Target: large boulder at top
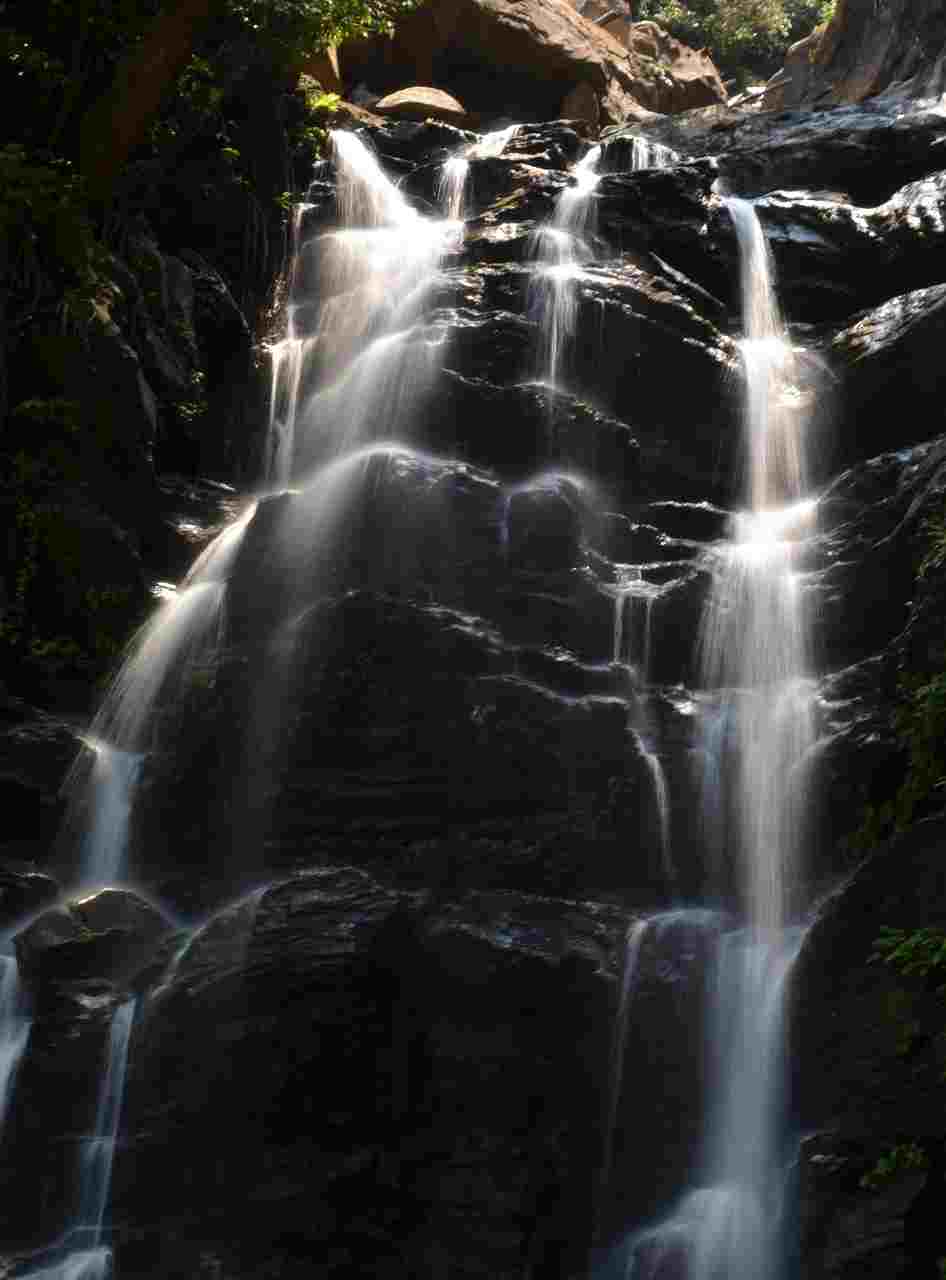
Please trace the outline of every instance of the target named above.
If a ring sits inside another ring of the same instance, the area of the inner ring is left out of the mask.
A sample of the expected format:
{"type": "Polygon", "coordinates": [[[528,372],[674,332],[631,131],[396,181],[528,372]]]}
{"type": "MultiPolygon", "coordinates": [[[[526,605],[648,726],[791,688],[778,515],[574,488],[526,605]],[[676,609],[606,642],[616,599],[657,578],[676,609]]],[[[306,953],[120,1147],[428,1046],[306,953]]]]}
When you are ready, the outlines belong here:
{"type": "Polygon", "coordinates": [[[469,117],[463,104],[443,90],[422,86],[415,86],[400,90],[386,96],[374,105],[374,111],[381,116],[387,115],[410,119],[438,119],[454,124],[463,124],[469,117]]]}
{"type": "Polygon", "coordinates": [[[650,111],[667,111],[716,99],[696,98],[678,86],[672,70],[661,69],[650,54],[616,38],[602,26],[581,15],[565,0],[437,0],[429,0],[400,22],[393,40],[382,38],[345,45],[342,51],[342,73],[347,86],[366,81],[375,90],[393,89],[410,82],[442,86],[457,94],[471,110],[495,116],[499,103],[507,114],[527,118],[553,118],[561,113],[562,102],[579,85],[589,85],[598,99],[602,123],[619,123],[628,118],[646,118],[650,111]]]}
{"type": "Polygon", "coordinates": [[[839,0],[829,23],[789,49],[784,70],[777,76],[765,95],[764,107],[775,110],[799,106],[856,103],[896,86],[897,92],[917,97],[934,96],[943,91],[946,72],[946,14],[939,0],[893,0],[881,7],[872,0],[839,0]]]}

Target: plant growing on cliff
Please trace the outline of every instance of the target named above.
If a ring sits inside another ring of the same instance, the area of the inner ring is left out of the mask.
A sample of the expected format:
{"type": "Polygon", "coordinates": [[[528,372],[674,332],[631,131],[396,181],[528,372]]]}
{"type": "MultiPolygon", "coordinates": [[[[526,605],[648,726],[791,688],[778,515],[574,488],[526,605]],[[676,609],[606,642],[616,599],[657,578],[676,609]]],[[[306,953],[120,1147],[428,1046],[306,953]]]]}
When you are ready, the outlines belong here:
{"type": "Polygon", "coordinates": [[[872,1169],[860,1178],[860,1187],[869,1190],[878,1190],[887,1185],[903,1174],[925,1171],[929,1168],[929,1160],[922,1148],[916,1142],[908,1142],[895,1145],[882,1155],[872,1169]]]}
{"type": "Polygon", "coordinates": [[[788,46],[808,34],[814,27],[827,21],[833,11],[835,0],[687,0],[642,0],[635,13],[639,19],[653,19],[682,41],[694,46],[706,46],[723,74],[734,79],[740,87],[755,78],[766,79],[778,69],[788,46]]]}

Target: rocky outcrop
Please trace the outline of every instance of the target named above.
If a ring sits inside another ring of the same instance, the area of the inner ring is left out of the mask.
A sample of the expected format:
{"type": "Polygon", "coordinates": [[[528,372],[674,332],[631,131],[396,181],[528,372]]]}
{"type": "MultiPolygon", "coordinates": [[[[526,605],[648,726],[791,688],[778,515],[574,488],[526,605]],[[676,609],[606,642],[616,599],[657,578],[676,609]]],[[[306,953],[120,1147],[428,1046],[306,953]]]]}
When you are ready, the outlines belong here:
{"type": "Polygon", "coordinates": [[[501,102],[503,114],[524,120],[567,116],[562,104],[582,85],[594,92],[602,123],[620,123],[629,118],[645,118],[649,111],[671,111],[725,99],[710,60],[676,47],[663,50],[666,37],[652,29],[641,33],[634,27],[626,40],[616,38],[605,27],[582,16],[565,0],[451,0],[426,4],[400,22],[393,40],[381,39],[344,47],[340,55],[346,84],[365,82],[377,90],[398,88],[406,83],[432,84],[447,89],[484,118],[495,119],[501,102]]]}
{"type": "Polygon", "coordinates": [[[674,114],[726,102],[727,94],[719,72],[706,49],[694,50],[665,31],[656,23],[650,21],[634,23],[618,18],[604,25],[606,30],[620,40],[632,55],[651,60],[659,67],[662,77],[660,107],[655,109],[664,114],[674,114]]]}
{"type": "Polygon", "coordinates": [[[663,145],[689,158],[714,157],[714,170],[730,193],[754,197],[776,189],[801,190],[813,195],[821,191],[848,198],[855,206],[879,206],[906,184],[941,170],[941,141],[946,135],[946,122],[938,111],[903,112],[902,104],[881,97],[857,107],[787,111],[779,113],[745,111],[727,107],[710,107],[664,119],[651,120],[606,132],[604,169],[627,166],[609,161],[609,154],[626,152],[628,137],[639,136],[663,145]]]}
{"type": "Polygon", "coordinates": [[[946,49],[946,22],[940,5],[933,0],[897,0],[880,8],[870,0],[839,0],[829,22],[789,49],[784,68],[765,94],[765,109],[774,110],[815,105],[858,103],[887,90],[915,98],[934,98],[943,92],[946,49]]]}

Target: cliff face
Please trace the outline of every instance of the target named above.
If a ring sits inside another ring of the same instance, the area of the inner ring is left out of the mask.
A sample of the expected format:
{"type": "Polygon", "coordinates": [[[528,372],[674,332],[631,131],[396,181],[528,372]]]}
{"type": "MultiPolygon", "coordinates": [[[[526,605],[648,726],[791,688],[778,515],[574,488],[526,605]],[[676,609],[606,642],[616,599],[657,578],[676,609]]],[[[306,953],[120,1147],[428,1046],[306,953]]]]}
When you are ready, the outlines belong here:
{"type": "MultiPolygon", "coordinates": [[[[932,408],[943,305],[941,118],[850,108],[778,119],[700,116],[652,125],[650,135],[693,154],[667,169],[632,170],[635,139],[620,129],[605,138],[594,197],[595,257],[575,283],[575,332],[558,389],[534,382],[538,320],[530,284],[536,231],[548,222],[584,145],[568,124],[528,125],[497,155],[470,159],[467,227],[425,297],[423,319],[437,337],[435,394],[411,401],[410,446],[375,453],[350,492],[344,530],[315,547],[300,579],[289,583],[278,553],[282,528],[309,529],[300,493],[263,498],[248,522],[229,586],[225,643],[165,699],[132,819],[132,878],[158,900],[207,923],[194,933],[157,928],[128,951],[140,911],[106,927],[47,925],[20,944],[34,990],[35,1030],[4,1141],[3,1198],[18,1208],[8,1247],[34,1249],[69,1221],[76,1134],[89,1125],[107,1016],[128,989],[151,991],[138,1013],[113,1193],[118,1273],[306,1276],[318,1255],[329,1274],[566,1276],[582,1272],[589,1250],[664,1212],[698,1170],[707,1059],[702,996],[717,919],[673,908],[704,893],[702,815],[693,795],[695,643],[709,580],[705,561],[739,489],[737,249],[732,223],[714,188],[719,176],[756,201],[794,332],[831,371],[818,416],[821,527],[805,553],[804,577],[817,620],[819,825],[806,859],[808,884],[842,884],[858,860],[840,841],[901,766],[889,723],[900,663],[933,643],[937,580],[913,589],[925,521],[940,509],[946,463],[932,408]],[[614,662],[615,592],[634,565],[653,602],[623,616],[622,662],[614,662]],[[634,1002],[618,1041],[628,930],[663,912],[636,959],[634,1002]],[[846,187],[812,197],[796,189],[799,174],[846,187]],[[293,675],[273,680],[291,620],[293,675]],[[666,790],[664,813],[647,744],[654,743],[666,790]],[[647,697],[648,738],[628,732],[647,697]]],[[[921,1207],[940,1174],[909,1172],[885,1188],[861,1181],[896,1143],[936,1144],[944,1137],[936,1036],[901,1053],[903,1027],[933,1018],[929,1001],[869,962],[876,929],[941,921],[934,838],[880,854],[832,901],[801,953],[795,1026],[804,1268],[819,1279],[873,1266],[895,1276],[924,1253],[921,1207]]],[[[433,201],[442,161],[472,139],[447,125],[362,118],[362,130],[420,209],[433,201]]],[[[36,807],[15,848],[31,857],[48,849],[50,791],[69,753],[55,725],[32,737],[11,723],[2,739],[8,789],[36,807]]],[[[300,223],[304,244],[336,225],[336,174],[322,168],[300,223]]],[[[48,885],[10,873],[9,901],[43,903],[48,885]]],[[[48,865],[70,874],[73,852],[63,842],[48,865]]],[[[389,429],[380,411],[369,444],[389,429]]]]}
{"type": "Polygon", "coordinates": [[[894,87],[903,87],[913,97],[936,97],[946,89],[946,17],[936,0],[895,0],[879,5],[872,0],[839,0],[828,24],[790,49],[782,72],[775,78],[766,95],[765,107],[774,109],[860,102],[894,87]]]}
{"type": "MultiPolygon", "coordinates": [[[[123,893],[47,910],[56,884],[26,861],[73,883],[78,854],[58,790],[77,749],[74,726],[8,698],[0,725],[0,793],[7,802],[0,904],[31,993],[33,1025],[0,1148],[3,1248],[21,1275],[73,1219],[82,1135],[92,1130],[109,1018],[130,992],[139,995],[111,1207],[118,1275],[254,1280],[363,1276],[563,1279],[586,1273],[592,1252],[661,1215],[700,1174],[710,1064],[704,997],[715,943],[736,897],[723,875],[713,910],[689,911],[709,881],[699,788],[697,636],[711,580],[708,565],[741,493],[738,244],[719,186],[752,199],[769,244],[811,415],[820,519],[798,573],[812,606],[817,788],[798,899],[823,901],[796,966],[791,1026],[802,1273],[811,1279],[935,1274],[945,1108],[940,997],[870,959],[880,928],[942,926],[941,821],[931,821],[865,860],[845,843],[867,802],[888,796],[904,766],[891,722],[901,670],[932,671],[941,659],[943,570],[915,573],[946,490],[940,361],[946,318],[946,119],[881,102],[772,116],[714,108],[606,132],[589,201],[588,258],[571,277],[570,333],[555,386],[538,377],[542,327],[535,252],[588,144],[570,122],[528,123],[495,154],[469,152],[477,136],[440,123],[349,116],[413,209],[432,214],[446,159],[469,153],[466,225],[411,302],[418,360],[359,409],[367,454],[346,491],[343,525],[293,487],[246,507],[230,488],[163,477],[157,507],[111,474],[103,485],[129,521],[174,517],[179,534],[154,562],[183,572],[182,543],[222,516],[246,515],[215,647],[176,668],[158,700],[130,823],[130,880],[167,913],[123,893]],[[895,1147],[914,1144],[927,1159],[882,1183],[871,1175],[895,1147]],[[666,168],[636,166],[645,143],[678,151],[666,168]],[[284,556],[287,528],[298,534],[291,576],[284,556]]],[[[243,250],[227,235],[211,268],[211,206],[190,221],[184,180],[169,201],[162,245],[136,240],[137,267],[89,340],[94,360],[70,373],[131,434],[151,493],[163,461],[137,438],[155,386],[170,406],[179,365],[240,400],[250,335],[221,273],[243,250]]],[[[322,163],[299,214],[298,333],[338,294],[316,246],[339,225],[339,169],[322,163]]],[[[220,433],[197,442],[226,463],[263,434],[263,411],[211,417],[220,433]]],[[[298,449],[305,465],[325,460],[319,431],[298,449]]],[[[325,368],[303,393],[340,393],[325,368]]],[[[186,432],[162,456],[178,467],[186,432]]],[[[920,25],[935,54],[935,13],[920,25]]],[[[136,547],[122,563],[143,580],[136,547]]]]}

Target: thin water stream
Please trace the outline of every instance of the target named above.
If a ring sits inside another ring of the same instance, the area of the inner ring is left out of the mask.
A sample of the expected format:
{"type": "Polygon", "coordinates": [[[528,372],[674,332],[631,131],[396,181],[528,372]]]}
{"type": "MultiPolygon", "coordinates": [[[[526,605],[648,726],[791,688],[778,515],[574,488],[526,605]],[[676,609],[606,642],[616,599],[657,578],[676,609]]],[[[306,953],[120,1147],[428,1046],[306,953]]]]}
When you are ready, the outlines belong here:
{"type": "Polygon", "coordinates": [[[633,1236],[628,1243],[628,1271],[637,1280],[652,1280],[669,1267],[683,1269],[690,1280],[774,1280],[781,1267],[785,1136],[784,995],[802,932],[792,921],[808,803],[807,763],[814,740],[805,595],[796,566],[800,544],[812,531],[817,506],[806,488],[805,424],[793,383],[794,353],[779,316],[770,258],[761,226],[750,203],[728,198],[741,258],[747,509],[733,517],[730,540],[712,549],[706,561],[713,580],[699,641],[703,680],[702,795],[712,854],[730,865],[715,892],[727,898],[733,885],[743,926],[721,936],[708,987],[708,1119],[697,1180],[666,1220],[633,1236]]]}
{"type": "Polygon", "coordinates": [[[104,1240],[114,1158],[119,1131],[130,1040],[135,1017],[136,1001],[133,997],[118,1007],[112,1016],[105,1064],[98,1096],[94,1133],[81,1143],[79,1165],[79,1201],[74,1223],[58,1247],[53,1250],[54,1260],[49,1264],[24,1274],[20,1280],[107,1280],[112,1268],[112,1250],[104,1240]]]}

